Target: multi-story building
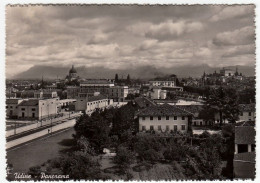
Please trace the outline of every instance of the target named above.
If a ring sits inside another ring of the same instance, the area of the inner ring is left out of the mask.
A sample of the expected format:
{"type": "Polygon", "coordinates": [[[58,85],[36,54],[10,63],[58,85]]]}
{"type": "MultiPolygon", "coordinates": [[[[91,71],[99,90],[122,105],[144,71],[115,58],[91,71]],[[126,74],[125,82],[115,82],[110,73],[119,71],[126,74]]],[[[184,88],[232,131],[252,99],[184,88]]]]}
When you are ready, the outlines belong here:
{"type": "Polygon", "coordinates": [[[17,106],[24,100],[22,99],[17,98],[15,99],[7,99],[6,102],[6,114],[7,118],[17,118],[18,114],[18,108],[17,106]]]}
{"type": "Polygon", "coordinates": [[[139,122],[139,131],[147,131],[147,130],[159,132],[168,132],[172,131],[187,132],[189,127],[190,124],[191,126],[191,120],[192,114],[177,107],[172,105],[164,104],[165,105],[161,105],[151,106],[146,108],[138,112],[137,115],[139,122]]]}
{"type": "Polygon", "coordinates": [[[113,99],[116,102],[123,102],[127,96],[128,94],[128,86],[110,86],[112,87],[108,88],[108,94],[109,98],[113,99]]]}
{"type": "Polygon", "coordinates": [[[108,95],[109,91],[109,88],[114,86],[114,83],[111,82],[107,80],[88,80],[80,83],[80,91],[78,95],[80,97],[82,97],[93,96],[95,92],[99,92],[99,93],[104,95],[108,95]]]}

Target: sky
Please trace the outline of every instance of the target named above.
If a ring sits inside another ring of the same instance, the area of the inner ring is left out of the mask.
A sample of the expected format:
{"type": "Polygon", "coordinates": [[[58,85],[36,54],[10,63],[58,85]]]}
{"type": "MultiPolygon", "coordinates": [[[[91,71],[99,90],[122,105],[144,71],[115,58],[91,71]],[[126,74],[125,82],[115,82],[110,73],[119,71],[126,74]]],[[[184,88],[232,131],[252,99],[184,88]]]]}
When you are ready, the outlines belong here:
{"type": "Polygon", "coordinates": [[[160,68],[167,68],[177,66],[207,64],[212,67],[221,67],[239,65],[255,66],[255,42],[254,5],[238,5],[234,6],[220,5],[170,6],[122,6],[109,5],[69,6],[36,6],[6,6],[6,77],[12,77],[33,67],[39,65],[72,67],[70,65],[91,67],[102,66],[113,69],[132,68],[149,65],[160,68]]]}

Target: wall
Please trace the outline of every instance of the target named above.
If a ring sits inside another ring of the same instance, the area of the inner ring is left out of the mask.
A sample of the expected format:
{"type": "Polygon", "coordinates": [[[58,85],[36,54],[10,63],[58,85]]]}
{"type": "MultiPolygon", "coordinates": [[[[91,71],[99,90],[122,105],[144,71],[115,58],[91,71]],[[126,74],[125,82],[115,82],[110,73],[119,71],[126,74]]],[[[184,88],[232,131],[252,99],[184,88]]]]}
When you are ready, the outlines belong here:
{"type": "Polygon", "coordinates": [[[74,113],[72,114],[64,115],[63,117],[55,118],[54,118],[51,120],[43,120],[42,122],[38,121],[39,122],[30,125],[24,126],[14,129],[6,131],[6,137],[7,137],[17,134],[27,131],[35,129],[42,126],[49,125],[52,123],[56,123],[55,122],[64,120],[70,118],[77,117],[81,115],[81,113],[74,113]]]}
{"type": "Polygon", "coordinates": [[[30,135],[19,138],[12,141],[7,142],[6,145],[6,149],[8,149],[27,142],[49,134],[52,131],[53,132],[67,128],[72,127],[75,125],[76,121],[77,120],[73,119],[58,125],[52,127],[52,129],[48,128],[49,129],[45,129],[39,132],[34,133],[30,135]]]}
{"type": "Polygon", "coordinates": [[[153,125],[155,131],[158,131],[158,126],[161,125],[161,128],[163,131],[166,130],[166,125],[169,125],[169,130],[174,130],[174,125],[177,125],[177,129],[178,131],[182,131],[181,129],[181,125],[186,125],[185,128],[186,129],[182,132],[187,132],[188,126],[188,118],[189,117],[185,116],[185,120],[182,120],[182,117],[180,116],[177,117],[177,120],[174,120],[174,117],[172,116],[169,117],[169,120],[166,120],[166,117],[164,116],[161,117],[161,120],[158,120],[158,117],[153,116],[153,120],[150,120],[150,117],[148,116],[144,118],[146,119],[144,121],[141,116],[140,118],[139,116],[139,131],[142,131],[142,126],[145,126],[146,128],[146,130],[150,130],[150,126],[153,125]]]}

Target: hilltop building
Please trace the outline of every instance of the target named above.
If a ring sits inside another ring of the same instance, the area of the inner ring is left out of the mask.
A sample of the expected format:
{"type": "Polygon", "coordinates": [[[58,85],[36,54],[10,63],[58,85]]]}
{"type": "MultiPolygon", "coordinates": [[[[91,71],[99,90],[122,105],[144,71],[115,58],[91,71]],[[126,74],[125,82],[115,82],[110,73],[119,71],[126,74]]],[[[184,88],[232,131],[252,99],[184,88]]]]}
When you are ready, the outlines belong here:
{"type": "Polygon", "coordinates": [[[69,74],[66,76],[65,80],[70,81],[76,80],[79,79],[79,75],[78,77],[77,72],[75,68],[74,69],[74,65],[71,66],[73,67],[69,70],[69,74]]]}

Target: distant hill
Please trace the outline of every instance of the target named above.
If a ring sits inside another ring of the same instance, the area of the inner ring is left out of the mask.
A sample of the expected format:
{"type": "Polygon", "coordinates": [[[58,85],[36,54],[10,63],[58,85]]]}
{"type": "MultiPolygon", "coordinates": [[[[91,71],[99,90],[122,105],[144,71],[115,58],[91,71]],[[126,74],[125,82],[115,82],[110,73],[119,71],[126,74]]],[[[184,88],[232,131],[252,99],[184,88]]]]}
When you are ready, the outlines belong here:
{"type": "MultiPolygon", "coordinates": [[[[216,70],[218,73],[221,68],[214,68],[204,64],[205,65],[189,66],[185,66],[166,68],[158,68],[151,66],[143,66],[135,68],[121,69],[116,70],[102,67],[90,67],[90,68],[82,66],[80,67],[75,67],[79,76],[83,78],[90,78],[94,79],[94,78],[98,79],[103,78],[114,78],[116,72],[119,76],[119,78],[126,78],[128,73],[133,78],[148,79],[169,74],[175,74],[179,77],[198,77],[202,76],[203,72],[212,73],[216,70]]],[[[33,78],[38,79],[42,78],[43,75],[45,79],[54,79],[58,77],[63,79],[69,73],[70,67],[66,67],[58,66],[55,67],[51,66],[34,66],[28,70],[17,75],[9,79],[31,79],[33,78]]],[[[255,76],[255,67],[251,66],[238,66],[238,71],[247,76],[255,76]]],[[[229,67],[225,67],[235,70],[237,66],[231,66],[229,67]]]]}

